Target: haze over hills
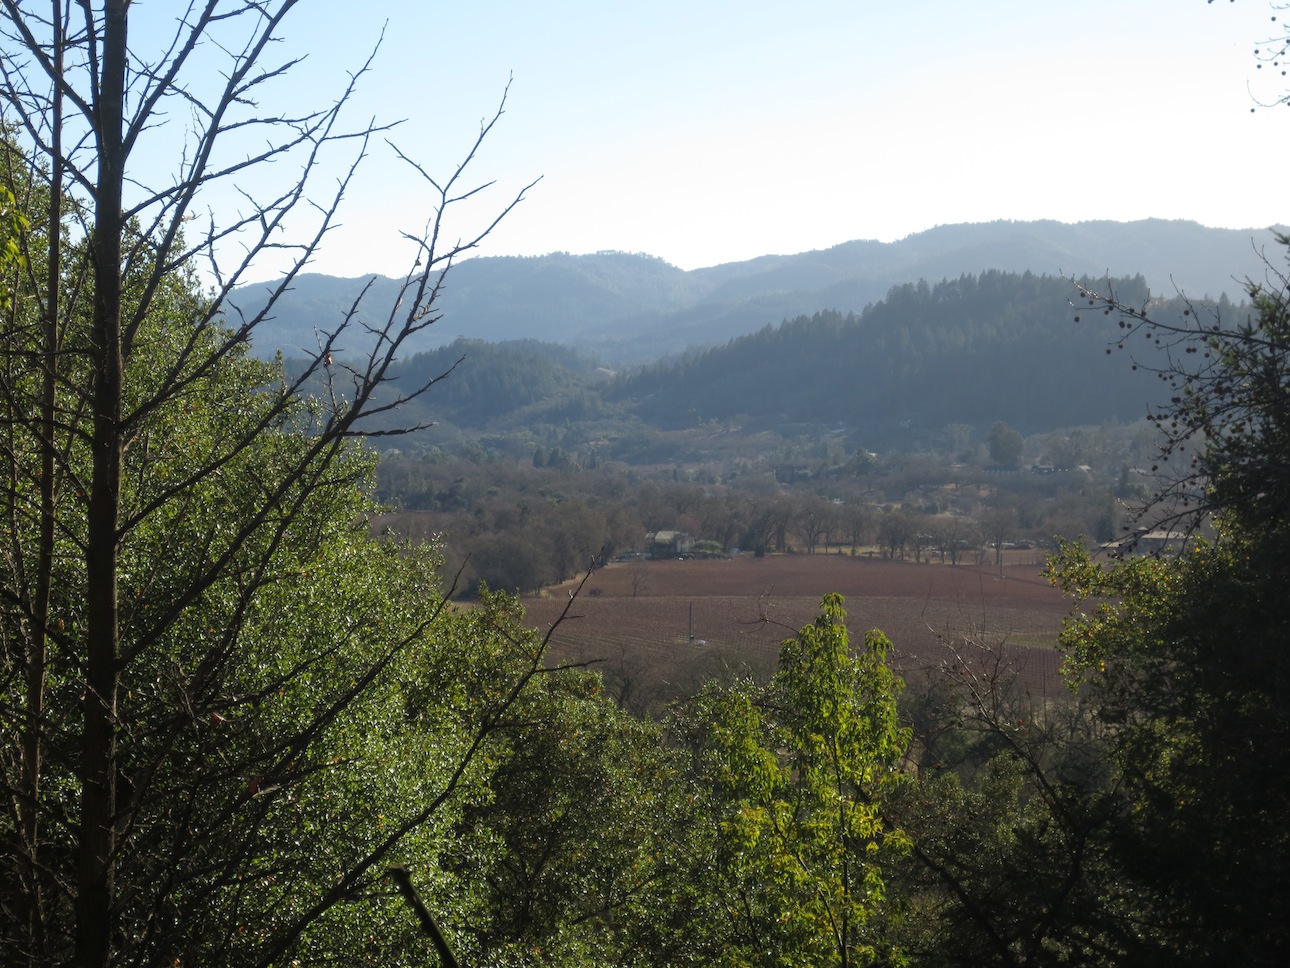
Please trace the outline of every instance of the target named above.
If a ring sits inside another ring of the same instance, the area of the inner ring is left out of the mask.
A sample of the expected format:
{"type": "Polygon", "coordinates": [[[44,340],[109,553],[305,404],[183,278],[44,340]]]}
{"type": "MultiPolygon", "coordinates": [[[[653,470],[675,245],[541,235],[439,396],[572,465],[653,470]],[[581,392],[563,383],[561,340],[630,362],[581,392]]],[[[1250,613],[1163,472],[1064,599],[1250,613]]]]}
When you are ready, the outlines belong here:
{"type": "MultiPolygon", "coordinates": [[[[442,317],[408,353],[426,350],[464,336],[489,341],[528,339],[564,344],[616,366],[646,362],[693,347],[717,345],[783,320],[823,310],[858,311],[884,297],[893,286],[925,279],[932,283],[989,270],[1098,278],[1143,275],[1153,295],[1241,296],[1245,277],[1263,277],[1260,251],[1273,241],[1272,229],[1210,229],[1194,222],[1151,219],[1126,223],[1097,221],[1069,224],[1047,221],[943,225],[892,243],[857,240],[825,249],[789,255],[772,255],[687,272],[649,255],[612,252],[582,255],[559,253],[536,257],[479,257],[454,266],[440,304],[442,317]]],[[[316,330],[336,327],[365,281],[304,274],[257,335],[256,352],[267,356],[279,349],[291,357],[317,346],[316,330]]],[[[377,277],[364,307],[374,313],[388,311],[399,285],[395,280],[377,277]]],[[[263,300],[267,283],[240,288],[230,302],[249,312],[263,300]]]]}

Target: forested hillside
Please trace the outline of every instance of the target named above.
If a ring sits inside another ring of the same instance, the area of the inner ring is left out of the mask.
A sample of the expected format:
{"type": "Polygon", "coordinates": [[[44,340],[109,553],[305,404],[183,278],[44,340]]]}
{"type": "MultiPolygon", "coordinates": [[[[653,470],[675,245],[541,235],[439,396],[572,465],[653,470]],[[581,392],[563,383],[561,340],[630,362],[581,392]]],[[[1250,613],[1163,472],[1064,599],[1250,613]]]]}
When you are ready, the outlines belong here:
{"type": "Polygon", "coordinates": [[[478,340],[459,339],[448,345],[416,355],[397,365],[387,393],[433,381],[433,400],[407,403],[405,413],[386,416],[386,423],[402,421],[415,410],[429,420],[448,421],[461,426],[478,428],[524,420],[538,422],[580,418],[590,411],[586,400],[593,387],[604,380],[607,373],[566,346],[529,340],[489,343],[478,340]]]}
{"type": "MultiPolygon", "coordinates": [[[[924,282],[900,286],[862,313],[820,312],[772,327],[674,363],[648,367],[614,382],[611,399],[633,401],[641,418],[674,428],[708,418],[841,424],[883,440],[897,439],[902,428],[928,431],[955,421],[980,426],[1002,419],[1028,433],[1070,425],[1139,419],[1161,395],[1149,384],[1132,376],[1128,366],[1106,360],[1106,348],[1117,335],[1101,315],[1075,323],[1077,290],[1069,279],[994,271],[929,285],[924,282]]],[[[1141,276],[1109,283],[1127,302],[1143,304],[1149,295],[1141,276]]],[[[1219,309],[1226,317],[1232,310],[1225,302],[1219,309]]]]}
{"type": "MultiPolygon", "coordinates": [[[[464,337],[493,341],[524,339],[563,343],[615,365],[648,363],[689,348],[717,345],[783,320],[826,310],[857,313],[896,286],[925,280],[930,283],[994,270],[1050,276],[1143,277],[1155,296],[1172,296],[1180,290],[1192,297],[1239,295],[1247,276],[1261,277],[1260,250],[1273,240],[1270,231],[1210,229],[1191,222],[1151,219],[1133,222],[1001,222],[939,226],[895,242],[855,241],[820,250],[789,255],[774,255],[687,272],[648,255],[615,252],[468,259],[457,267],[438,304],[441,314],[433,327],[415,335],[406,348],[414,353],[464,337]]],[[[281,348],[288,357],[317,349],[317,333],[338,327],[365,281],[305,274],[297,277],[256,333],[255,350],[266,358],[281,348]]],[[[230,296],[229,305],[248,313],[264,303],[267,284],[241,286],[230,296]]],[[[384,300],[398,292],[396,280],[376,278],[372,296],[384,300]]],[[[353,333],[341,352],[354,353],[362,346],[353,333]]]]}
{"type": "MultiPolygon", "coordinates": [[[[924,282],[895,287],[882,299],[856,314],[825,310],[770,326],[717,347],[616,375],[566,347],[523,340],[496,344],[462,340],[397,364],[400,386],[447,374],[430,397],[407,406],[424,420],[495,431],[537,430],[546,425],[587,424],[587,429],[626,421],[667,430],[694,427],[709,421],[734,421],[749,431],[805,423],[843,429],[873,446],[916,447],[949,423],[985,428],[1000,420],[1028,434],[1064,427],[1141,419],[1162,397],[1161,385],[1141,379],[1122,356],[1107,358],[1120,333],[1107,315],[1079,313],[1079,287],[1064,278],[993,271],[930,285],[924,282]]],[[[1149,291],[1141,276],[1109,282],[1109,288],[1130,303],[1145,304],[1149,291]]],[[[1244,311],[1223,299],[1213,308],[1232,324],[1244,311]]],[[[1154,302],[1161,313],[1181,313],[1185,306],[1177,299],[1154,302]]],[[[1107,291],[1109,281],[1090,284],[1107,291]]]]}

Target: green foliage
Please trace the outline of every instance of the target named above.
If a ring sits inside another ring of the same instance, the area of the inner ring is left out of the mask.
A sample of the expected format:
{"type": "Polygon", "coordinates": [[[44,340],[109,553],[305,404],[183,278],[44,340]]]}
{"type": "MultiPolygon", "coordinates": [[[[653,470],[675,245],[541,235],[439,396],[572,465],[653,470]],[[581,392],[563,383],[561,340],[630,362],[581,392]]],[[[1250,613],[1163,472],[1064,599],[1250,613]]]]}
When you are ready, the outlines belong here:
{"type": "Polygon", "coordinates": [[[1160,941],[1160,962],[1200,964],[1233,956],[1245,964],[1281,964],[1290,940],[1279,926],[1289,901],[1282,874],[1290,860],[1285,805],[1290,794],[1290,758],[1285,740],[1290,733],[1290,672],[1282,645],[1290,629],[1281,601],[1288,561],[1279,541],[1226,531],[1216,545],[1196,544],[1178,559],[1135,558],[1113,565],[1094,564],[1080,548],[1068,547],[1055,566],[1059,581],[1079,597],[1098,603],[1063,633],[1074,676],[1091,687],[1103,719],[1119,725],[1110,755],[1133,809],[1116,847],[1127,876],[1148,888],[1143,918],[1160,941]]]}
{"type": "Polygon", "coordinates": [[[29,227],[28,219],[19,206],[13,190],[6,184],[0,184],[0,279],[5,280],[0,285],[0,311],[5,311],[10,307],[12,300],[12,291],[8,277],[11,269],[20,267],[24,260],[20,239],[22,235],[29,227]]]}
{"type": "Polygon", "coordinates": [[[1190,306],[1175,319],[1156,317],[1110,298],[1101,304],[1120,313],[1129,336],[1145,333],[1170,354],[1156,372],[1177,390],[1171,404],[1155,417],[1166,433],[1161,460],[1177,464],[1148,513],[1196,528],[1205,514],[1215,536],[1211,544],[1192,535],[1175,557],[1132,557],[1112,564],[1096,563],[1079,547],[1067,546],[1052,566],[1053,579],[1089,607],[1063,632],[1072,677],[1091,691],[1105,720],[1117,724],[1110,757],[1131,810],[1115,847],[1127,878],[1143,887],[1141,922],[1157,947],[1160,964],[1283,964],[1290,949],[1284,915],[1290,904],[1283,871],[1290,862],[1290,743],[1290,671],[1283,646],[1290,629],[1284,602],[1285,575],[1290,571],[1290,495],[1284,470],[1290,463],[1290,295],[1283,275],[1270,274],[1281,286],[1251,285],[1250,294],[1257,316],[1233,328],[1218,320],[1200,324],[1190,306]]]}
{"type": "MultiPolygon", "coordinates": [[[[521,628],[515,608],[493,599],[466,614],[450,610],[439,593],[438,553],[371,537],[373,454],[354,444],[324,445],[317,431],[326,409],[318,400],[284,398],[279,368],[247,358],[218,328],[199,325],[208,304],[191,276],[167,274],[134,332],[122,395],[132,434],[123,455],[117,545],[121,629],[112,770],[117,824],[114,959],[135,964],[257,964],[298,958],[388,965],[424,963],[424,940],[398,899],[379,889],[385,862],[412,860],[424,891],[451,930],[457,908],[441,859],[465,804],[483,797],[475,766],[491,735],[540,662],[541,643],[521,628]]],[[[5,320],[0,383],[10,408],[0,451],[0,512],[4,523],[0,617],[0,772],[7,795],[24,810],[0,831],[9,917],[0,930],[0,961],[37,964],[70,958],[77,915],[73,892],[80,829],[74,821],[86,779],[81,750],[85,676],[88,442],[80,431],[91,374],[82,350],[89,338],[81,303],[68,299],[61,357],[53,402],[58,448],[51,481],[39,421],[20,409],[36,397],[43,375],[31,300],[15,300],[5,320]],[[53,524],[46,546],[40,522],[53,524]]]]}
{"type": "Polygon", "coordinates": [[[641,937],[656,916],[651,903],[660,880],[671,877],[676,860],[670,845],[689,822],[675,793],[673,755],[664,750],[658,728],[618,710],[601,695],[597,677],[567,670],[541,675],[499,723],[488,751],[489,769],[482,779],[486,793],[463,812],[446,865],[471,903],[464,916],[463,931],[469,938],[470,963],[543,965],[630,964],[639,956],[637,945],[658,945],[641,937]]]}
{"type": "Polygon", "coordinates": [[[715,824],[710,888],[721,923],[708,927],[721,933],[720,965],[864,965],[900,960],[888,937],[889,908],[882,865],[907,848],[905,834],[884,822],[882,804],[888,788],[896,782],[908,737],[897,721],[895,699],[900,683],[886,663],[887,639],[879,632],[870,632],[860,653],[851,656],[841,596],[826,596],[819,619],[783,644],[780,670],[766,687],[708,688],[688,718],[700,784],[715,824]]]}
{"type": "Polygon", "coordinates": [[[928,675],[927,689],[908,705],[921,767],[889,802],[890,816],[908,832],[913,846],[905,862],[891,872],[891,891],[904,900],[909,913],[900,926],[901,940],[914,963],[926,966],[1107,964],[1134,963],[1151,949],[1139,920],[1142,909],[1132,881],[1125,877],[1115,855],[1116,835],[1127,805],[1108,780],[1104,726],[1086,703],[1078,700],[1033,696],[1022,684],[1001,645],[955,646],[953,664],[928,675]]]}

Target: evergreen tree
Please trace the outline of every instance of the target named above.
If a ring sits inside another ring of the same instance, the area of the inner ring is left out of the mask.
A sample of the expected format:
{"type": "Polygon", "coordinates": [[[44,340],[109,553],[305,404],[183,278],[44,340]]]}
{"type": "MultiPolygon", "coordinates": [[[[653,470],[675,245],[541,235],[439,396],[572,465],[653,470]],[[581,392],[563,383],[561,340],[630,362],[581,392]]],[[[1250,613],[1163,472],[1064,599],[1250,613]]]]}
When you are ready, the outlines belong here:
{"type": "MultiPolygon", "coordinates": [[[[1127,877],[1145,887],[1143,920],[1158,941],[1160,964],[1283,964],[1290,953],[1290,936],[1284,928],[1290,901],[1283,872],[1290,861],[1290,742],[1290,671],[1283,646],[1290,629],[1282,602],[1290,561],[1290,496],[1285,469],[1290,466],[1290,293],[1283,274],[1269,273],[1279,284],[1252,284],[1249,293],[1256,315],[1234,326],[1187,308],[1171,319],[1089,293],[1090,301],[1119,312],[1124,330],[1147,333],[1170,353],[1157,373],[1175,388],[1172,404],[1154,416],[1167,433],[1158,466],[1173,468],[1152,508],[1158,518],[1187,531],[1186,545],[1175,557],[1132,557],[1118,564],[1096,564],[1077,548],[1067,548],[1054,575],[1070,592],[1099,604],[1070,625],[1063,638],[1076,673],[1091,687],[1105,719],[1118,725],[1111,757],[1134,808],[1117,844],[1127,877]],[[1212,542],[1199,539],[1201,526],[1212,528],[1212,542]]],[[[1153,358],[1136,359],[1134,365],[1152,367],[1153,358]]]]}

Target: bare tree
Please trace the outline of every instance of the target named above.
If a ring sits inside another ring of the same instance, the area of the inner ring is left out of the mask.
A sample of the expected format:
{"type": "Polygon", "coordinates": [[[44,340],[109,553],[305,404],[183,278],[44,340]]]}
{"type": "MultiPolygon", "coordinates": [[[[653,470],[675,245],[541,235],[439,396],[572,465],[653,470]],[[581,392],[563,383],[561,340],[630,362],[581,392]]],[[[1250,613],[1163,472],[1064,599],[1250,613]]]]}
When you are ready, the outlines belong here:
{"type": "MultiPolygon", "coordinates": [[[[1131,305],[1113,291],[1102,293],[1080,288],[1081,311],[1118,316],[1118,333],[1106,350],[1126,352],[1130,367],[1154,375],[1171,390],[1169,402],[1146,415],[1159,431],[1151,472],[1156,476],[1157,492],[1131,513],[1124,529],[1178,528],[1190,532],[1216,513],[1235,509],[1258,530],[1283,520],[1290,505],[1290,471],[1277,457],[1281,430],[1290,411],[1290,357],[1283,332],[1290,272],[1264,256],[1264,279],[1246,281],[1246,293],[1254,313],[1242,314],[1181,298],[1156,305],[1131,305]]],[[[1290,247],[1290,235],[1275,233],[1276,244],[1290,247]]]]}
{"type": "Polygon", "coordinates": [[[814,554],[822,539],[826,539],[836,525],[838,515],[833,505],[825,499],[816,497],[804,503],[796,517],[797,530],[809,555],[814,554]]]}
{"type": "Polygon", "coordinates": [[[943,563],[947,557],[952,565],[958,565],[963,554],[973,542],[973,521],[958,515],[948,514],[936,516],[934,534],[938,552],[943,563]]]}
{"type": "Polygon", "coordinates": [[[774,499],[766,500],[760,499],[748,506],[746,510],[743,543],[757,554],[762,556],[767,551],[776,526],[778,501],[774,499]]]}
{"type": "Polygon", "coordinates": [[[778,494],[770,505],[771,517],[771,534],[774,540],[775,551],[782,553],[788,549],[787,538],[792,529],[797,516],[797,506],[790,496],[785,494],[778,494]]]}
{"type": "Polygon", "coordinates": [[[877,527],[877,540],[882,553],[886,558],[904,560],[907,547],[910,543],[916,530],[913,514],[902,508],[896,508],[886,512],[880,520],[877,527]]]}
{"type": "Polygon", "coordinates": [[[845,515],[845,532],[849,539],[851,554],[856,555],[859,547],[874,530],[876,513],[872,507],[859,504],[848,505],[845,515]]]}
{"type": "Polygon", "coordinates": [[[987,546],[995,550],[995,565],[1002,570],[1004,545],[1015,533],[1018,527],[1017,514],[1015,508],[994,508],[983,514],[980,519],[980,526],[987,546]]]}
{"type": "MultiPolygon", "coordinates": [[[[0,1],[0,91],[10,183],[23,185],[32,220],[21,287],[37,325],[6,332],[7,512],[37,539],[22,546],[1,596],[22,641],[6,643],[6,662],[23,680],[21,708],[5,710],[6,723],[21,739],[20,766],[6,781],[18,824],[10,858],[19,887],[4,899],[23,926],[11,963],[146,964],[168,902],[167,883],[122,885],[115,874],[140,838],[141,817],[163,790],[163,769],[178,769],[163,743],[153,768],[126,776],[122,749],[135,729],[120,705],[165,641],[206,606],[215,588],[228,597],[223,612],[242,622],[276,576],[263,562],[289,539],[316,497],[352,480],[345,441],[363,433],[362,420],[426,393],[433,380],[377,396],[406,340],[433,323],[445,275],[523,197],[523,190],[498,206],[498,216],[458,241],[446,241],[446,215],[487,186],[466,184],[468,168],[502,110],[486,121],[460,165],[441,181],[409,161],[409,176],[423,180],[437,199],[423,230],[406,235],[416,252],[393,306],[371,312],[359,292],[344,317],[320,332],[317,349],[296,375],[259,388],[250,419],[236,420],[174,479],[142,486],[151,422],[202,390],[236,359],[326,237],[364,154],[389,128],[371,123],[345,128],[344,110],[371,60],[348,75],[329,106],[299,113],[263,111],[261,97],[289,76],[295,61],[274,61],[274,46],[298,0],[195,0],[175,10],[169,42],[155,51],[131,47],[129,26],[144,14],[127,0],[0,1]],[[212,533],[203,554],[177,564],[166,588],[151,588],[145,611],[125,591],[141,535],[168,515],[198,506],[204,484],[242,465],[267,436],[292,428],[308,430],[302,446],[241,494],[245,505],[226,530],[212,533]],[[259,311],[224,321],[230,293],[262,258],[287,251],[293,262],[259,311]],[[200,211],[203,193],[268,166],[296,173],[265,197],[245,189],[241,212],[200,211]],[[180,118],[192,118],[173,176],[155,183],[144,160],[152,138],[180,118]],[[53,722],[50,690],[55,672],[80,683],[79,722],[53,722]],[[75,765],[73,804],[46,782],[47,759],[52,752],[75,765]],[[215,282],[207,297],[176,306],[173,279],[193,280],[199,268],[215,282]],[[315,178],[335,151],[348,156],[335,187],[317,198],[315,178]],[[75,913],[69,948],[57,937],[49,912],[65,899],[75,913]],[[302,240],[283,243],[283,229],[305,211],[317,221],[302,240]],[[69,834],[70,855],[55,855],[41,825],[69,834]],[[323,386],[319,407],[301,406],[308,387],[323,386]],[[143,919],[127,932],[121,919],[127,907],[143,919]],[[79,550],[76,568],[62,560],[68,542],[79,550]],[[364,351],[341,360],[346,338],[364,351]],[[211,51],[225,57],[219,71],[210,70],[211,51]],[[169,316],[162,342],[156,320],[169,316]]],[[[174,700],[193,721],[227,713],[218,682],[240,648],[237,624],[212,632],[174,700]]],[[[274,930],[258,957],[276,963],[312,922],[364,885],[399,838],[392,834],[379,848],[350,862],[330,889],[274,930]]],[[[370,680],[359,677],[352,688],[281,739],[280,753],[305,750],[370,680]]],[[[419,810],[395,831],[404,835],[430,814],[419,810]]],[[[157,836],[206,838],[181,827],[157,836]]]]}
{"type": "Polygon", "coordinates": [[[644,557],[635,557],[627,566],[629,582],[631,590],[631,597],[635,598],[648,588],[650,575],[650,566],[644,557]]]}

